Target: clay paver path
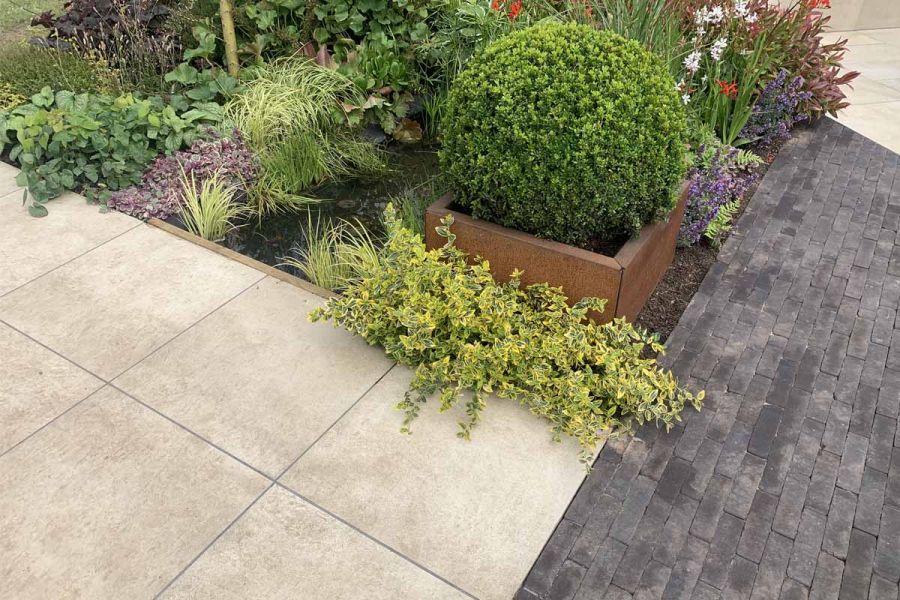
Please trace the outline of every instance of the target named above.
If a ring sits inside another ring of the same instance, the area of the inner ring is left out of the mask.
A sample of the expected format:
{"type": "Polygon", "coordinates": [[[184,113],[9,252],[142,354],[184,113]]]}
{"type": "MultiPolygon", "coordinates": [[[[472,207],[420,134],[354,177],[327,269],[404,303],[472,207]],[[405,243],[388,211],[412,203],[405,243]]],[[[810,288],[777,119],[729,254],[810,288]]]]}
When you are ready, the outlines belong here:
{"type": "Polygon", "coordinates": [[[381,350],[326,324],[309,324],[306,314],[324,301],[320,296],[157,228],[116,213],[102,214],[75,194],[51,201],[47,218],[33,219],[24,211],[12,167],[0,166],[0,598],[311,598],[335,599],[460,598],[511,599],[584,478],[574,443],[553,444],[547,425],[520,406],[504,401],[491,402],[470,444],[455,437],[458,414],[438,414],[434,404],[424,409],[411,437],[399,433],[403,415],[393,407],[402,397],[411,373],[387,360],[381,350]]]}
{"type": "Polygon", "coordinates": [[[900,333],[895,327],[900,298],[900,178],[897,155],[828,118],[814,128],[799,131],[778,156],[667,344],[667,361],[681,379],[708,391],[705,410],[686,413],[685,423],[666,435],[647,427],[635,437],[608,444],[518,594],[519,599],[682,598],[766,599],[781,598],[897,598],[900,578],[900,333]]]}

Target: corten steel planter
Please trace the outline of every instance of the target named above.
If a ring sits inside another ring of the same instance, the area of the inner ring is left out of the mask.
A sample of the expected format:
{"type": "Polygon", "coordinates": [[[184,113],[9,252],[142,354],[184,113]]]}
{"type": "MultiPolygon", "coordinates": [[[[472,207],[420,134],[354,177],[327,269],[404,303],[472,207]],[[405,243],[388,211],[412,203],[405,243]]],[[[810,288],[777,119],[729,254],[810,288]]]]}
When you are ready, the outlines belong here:
{"type": "Polygon", "coordinates": [[[541,238],[472,217],[452,209],[453,194],[446,194],[427,208],[425,216],[426,240],[429,249],[441,246],[447,241],[434,231],[449,212],[454,218],[452,229],[456,237],[455,245],[471,256],[479,256],[489,261],[492,273],[499,281],[508,281],[511,273],[516,269],[523,271],[522,282],[528,284],[545,282],[562,288],[571,303],[590,296],[608,299],[604,314],[592,316],[603,323],[619,316],[632,321],[640,311],[673,260],[677,236],[683,216],[687,193],[686,185],[677,204],[666,220],[646,226],[637,237],[630,240],[612,257],[541,238]]]}

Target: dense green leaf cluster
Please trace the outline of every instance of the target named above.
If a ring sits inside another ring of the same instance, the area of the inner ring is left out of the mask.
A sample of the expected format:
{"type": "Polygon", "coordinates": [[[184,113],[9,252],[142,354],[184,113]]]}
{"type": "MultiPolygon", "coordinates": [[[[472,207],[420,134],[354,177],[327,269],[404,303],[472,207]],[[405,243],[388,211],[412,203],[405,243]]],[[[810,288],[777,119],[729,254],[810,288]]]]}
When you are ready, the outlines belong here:
{"type": "Polygon", "coordinates": [[[27,97],[40,92],[45,86],[58,91],[63,89],[79,93],[110,93],[116,88],[116,74],[102,62],[71,52],[60,51],[52,48],[42,48],[25,43],[6,45],[0,49],[0,83],[7,83],[18,93],[27,97]]]}
{"type": "Polygon", "coordinates": [[[703,394],[694,395],[679,387],[672,373],[658,368],[655,359],[641,358],[645,347],[661,353],[657,338],[621,319],[600,326],[586,319],[589,310],[602,310],[605,300],[587,298],[569,308],[561,291],[544,284],[521,287],[516,274],[510,283],[497,284],[484,261],[469,265],[464,254],[453,245],[450,216],[437,231],[449,239],[443,248],[427,251],[421,237],[402,227],[395,211],[389,207],[385,219],[389,237],[376,265],[361,270],[360,278],[339,295],[311,314],[311,320],[330,319],[373,344],[381,344],[392,359],[417,368],[409,392],[399,407],[407,412],[405,427],[415,418],[427,396],[439,393],[442,411],[457,402],[464,391],[473,393],[465,405],[469,420],[461,424],[460,435],[467,438],[490,394],[524,403],[534,414],[550,420],[555,439],[566,433],[578,439],[587,459],[604,433],[631,429],[634,425],[652,421],[670,427],[688,402],[699,408],[703,394]]]}
{"type": "Polygon", "coordinates": [[[4,111],[8,111],[26,102],[27,100],[24,96],[15,91],[13,87],[3,82],[0,82],[0,112],[4,111]]]}
{"type": "MultiPolygon", "coordinates": [[[[10,158],[22,166],[17,182],[26,187],[38,205],[69,190],[83,187],[116,190],[138,183],[144,169],[158,154],[175,152],[200,137],[206,128],[222,121],[221,108],[217,105],[191,105],[175,96],[169,104],[157,97],[138,98],[130,94],[117,97],[88,94],[77,95],[68,91],[53,92],[47,87],[31,98],[31,102],[18,107],[10,113],[0,113],[0,152],[8,151],[10,158]]],[[[32,212],[43,212],[43,208],[33,207],[32,212]]]]}
{"type": "Polygon", "coordinates": [[[460,202],[469,208],[474,216],[558,241],[581,244],[595,238],[610,238],[634,234],[645,224],[661,218],[675,206],[676,194],[685,172],[686,117],[674,83],[663,62],[638,44],[611,33],[573,24],[547,23],[536,25],[499,39],[472,60],[453,85],[445,112],[441,164],[460,202]]]}

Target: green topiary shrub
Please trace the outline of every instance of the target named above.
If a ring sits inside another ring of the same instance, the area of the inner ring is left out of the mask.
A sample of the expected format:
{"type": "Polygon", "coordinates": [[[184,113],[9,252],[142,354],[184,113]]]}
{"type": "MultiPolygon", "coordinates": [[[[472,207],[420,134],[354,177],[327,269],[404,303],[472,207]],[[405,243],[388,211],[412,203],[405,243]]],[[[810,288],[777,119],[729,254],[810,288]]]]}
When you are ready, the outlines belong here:
{"type": "Polygon", "coordinates": [[[638,45],[615,34],[573,24],[548,23],[530,27],[498,40],[470,62],[451,87],[444,123],[441,165],[460,203],[469,208],[474,216],[554,240],[580,245],[591,241],[635,234],[644,225],[665,216],[673,207],[685,170],[686,115],[673,81],[662,61],[638,45]]]}
{"type": "Polygon", "coordinates": [[[679,386],[671,372],[660,369],[655,360],[643,357],[645,347],[661,353],[659,339],[621,319],[600,326],[586,319],[589,310],[603,310],[606,301],[588,297],[570,308],[560,290],[544,284],[523,287],[515,273],[511,283],[496,283],[484,261],[469,265],[463,252],[454,246],[449,215],[437,232],[449,239],[444,247],[427,251],[421,237],[402,227],[396,212],[390,205],[384,214],[388,238],[376,261],[359,262],[343,295],[335,297],[311,314],[311,320],[330,319],[373,344],[381,344],[392,359],[416,368],[409,392],[398,407],[406,411],[406,430],[430,394],[439,394],[441,411],[456,403],[466,390],[467,422],[460,423],[460,436],[468,438],[490,394],[521,403],[538,416],[548,419],[555,439],[567,434],[577,439],[583,448],[582,459],[587,461],[603,435],[629,430],[648,421],[670,428],[688,403],[699,410],[704,393],[694,395],[679,386]]]}

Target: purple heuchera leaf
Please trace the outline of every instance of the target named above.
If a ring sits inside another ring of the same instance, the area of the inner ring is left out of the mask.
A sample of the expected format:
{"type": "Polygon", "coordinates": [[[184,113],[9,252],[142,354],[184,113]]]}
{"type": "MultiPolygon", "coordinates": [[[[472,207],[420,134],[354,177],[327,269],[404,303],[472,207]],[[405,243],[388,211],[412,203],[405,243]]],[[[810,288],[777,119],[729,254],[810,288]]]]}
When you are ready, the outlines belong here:
{"type": "Polygon", "coordinates": [[[258,175],[259,169],[258,160],[245,144],[237,129],[229,136],[222,137],[210,130],[206,139],[195,141],[188,150],[177,152],[169,156],[160,156],[149,166],[142,176],[141,184],[113,193],[108,201],[108,207],[138,218],[146,219],[153,218],[165,219],[179,211],[183,201],[182,171],[189,177],[193,175],[197,187],[217,171],[234,186],[245,191],[258,175]]]}

